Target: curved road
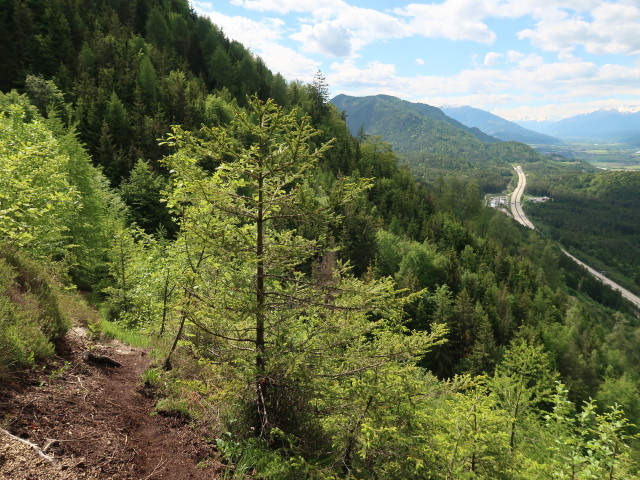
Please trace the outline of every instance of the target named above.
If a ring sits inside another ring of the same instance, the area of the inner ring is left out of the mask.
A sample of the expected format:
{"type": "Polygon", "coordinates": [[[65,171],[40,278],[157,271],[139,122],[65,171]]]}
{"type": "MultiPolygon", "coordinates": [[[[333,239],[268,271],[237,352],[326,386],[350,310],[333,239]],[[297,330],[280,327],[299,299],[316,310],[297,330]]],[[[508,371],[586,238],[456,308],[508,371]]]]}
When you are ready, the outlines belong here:
{"type": "Polygon", "coordinates": [[[526,178],[522,169],[519,165],[514,167],[518,175],[518,184],[511,197],[511,208],[514,218],[521,224],[531,229],[535,229],[535,227],[532,223],[526,216],[523,211],[521,205],[521,200],[526,184],[526,178]]]}
{"type": "MultiPolygon", "coordinates": [[[[532,229],[536,228],[526,216],[522,210],[521,205],[521,199],[526,183],[526,178],[522,169],[519,165],[514,167],[518,175],[518,184],[511,198],[511,207],[514,218],[521,224],[532,229]]],[[[618,284],[609,279],[594,269],[572,255],[563,248],[561,248],[562,252],[578,264],[587,269],[587,271],[599,280],[610,287],[614,290],[619,291],[623,298],[632,303],[635,307],[640,308],[640,298],[618,284]]]]}

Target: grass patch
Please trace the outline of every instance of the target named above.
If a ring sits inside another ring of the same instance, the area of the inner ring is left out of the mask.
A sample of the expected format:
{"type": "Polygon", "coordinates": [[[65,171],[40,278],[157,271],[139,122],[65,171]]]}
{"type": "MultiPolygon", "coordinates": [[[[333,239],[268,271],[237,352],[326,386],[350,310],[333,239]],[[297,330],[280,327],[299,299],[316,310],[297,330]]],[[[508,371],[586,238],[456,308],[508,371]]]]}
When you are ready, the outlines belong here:
{"type": "Polygon", "coordinates": [[[104,317],[93,327],[92,332],[98,336],[102,335],[108,338],[114,339],[133,347],[145,349],[154,360],[164,359],[168,350],[171,339],[167,337],[163,338],[142,329],[134,329],[123,325],[117,322],[107,320],[104,317]]]}
{"type": "Polygon", "coordinates": [[[188,400],[183,398],[163,398],[158,401],[155,407],[155,413],[164,416],[170,416],[186,420],[190,420],[192,417],[192,412],[188,400]]]}
{"type": "Polygon", "coordinates": [[[155,345],[154,337],[137,330],[132,330],[122,326],[117,323],[103,319],[100,321],[100,327],[101,333],[107,337],[115,339],[134,347],[148,349],[152,349],[155,345]]]}

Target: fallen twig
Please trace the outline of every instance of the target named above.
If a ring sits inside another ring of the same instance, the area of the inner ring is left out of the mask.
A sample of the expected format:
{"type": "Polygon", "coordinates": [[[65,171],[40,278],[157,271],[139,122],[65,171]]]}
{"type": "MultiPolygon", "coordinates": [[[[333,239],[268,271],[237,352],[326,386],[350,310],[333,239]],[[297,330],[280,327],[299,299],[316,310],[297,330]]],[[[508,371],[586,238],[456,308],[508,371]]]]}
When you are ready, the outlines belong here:
{"type": "Polygon", "coordinates": [[[141,480],[148,480],[163,466],[166,462],[166,460],[163,460],[162,456],[161,459],[159,463],[154,469],[148,476],[142,478],[141,480]]]}
{"type": "Polygon", "coordinates": [[[78,375],[76,375],[78,382],[81,386],[84,391],[83,401],[86,401],[86,399],[90,392],[85,386],[78,375]]]}

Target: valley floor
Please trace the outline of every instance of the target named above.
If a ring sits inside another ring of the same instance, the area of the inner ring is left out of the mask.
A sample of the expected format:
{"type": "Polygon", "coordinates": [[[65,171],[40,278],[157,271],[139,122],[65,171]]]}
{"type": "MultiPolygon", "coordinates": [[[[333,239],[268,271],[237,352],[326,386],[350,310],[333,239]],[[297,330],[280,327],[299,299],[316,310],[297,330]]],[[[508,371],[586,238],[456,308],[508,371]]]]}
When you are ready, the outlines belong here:
{"type": "Polygon", "coordinates": [[[170,479],[174,480],[219,478],[221,466],[212,456],[212,447],[182,419],[151,416],[153,402],[141,384],[141,376],[150,361],[145,351],[113,341],[92,347],[92,352],[108,356],[122,364],[120,369],[90,364],[83,361],[83,355],[90,343],[83,329],[76,327],[70,331],[59,345],[59,356],[54,367],[33,375],[28,386],[2,393],[0,400],[0,424],[12,434],[47,450],[47,455],[55,457],[51,462],[41,457],[35,450],[0,431],[0,479],[138,479],[170,479]]]}

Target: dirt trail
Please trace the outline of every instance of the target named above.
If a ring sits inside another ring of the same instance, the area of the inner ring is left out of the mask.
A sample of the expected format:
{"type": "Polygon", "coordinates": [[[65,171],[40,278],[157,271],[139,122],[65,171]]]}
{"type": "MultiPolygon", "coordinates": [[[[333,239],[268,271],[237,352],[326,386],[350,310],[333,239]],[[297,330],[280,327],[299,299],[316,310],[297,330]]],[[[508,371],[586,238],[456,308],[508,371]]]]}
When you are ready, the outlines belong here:
{"type": "Polygon", "coordinates": [[[91,351],[107,356],[123,364],[119,369],[85,363],[82,357],[90,342],[81,328],[73,328],[58,347],[59,357],[54,367],[35,375],[30,380],[30,385],[4,395],[0,400],[0,424],[13,434],[43,448],[54,439],[46,453],[55,457],[53,463],[39,457],[36,451],[0,432],[0,479],[115,479],[169,479],[174,480],[219,478],[220,464],[212,459],[213,449],[181,419],[150,415],[154,402],[146,393],[141,384],[141,376],[150,362],[144,350],[132,348],[115,341],[93,346],[91,351]]]}

